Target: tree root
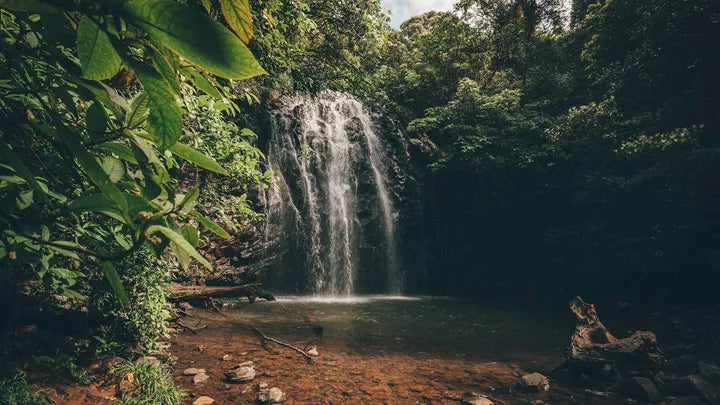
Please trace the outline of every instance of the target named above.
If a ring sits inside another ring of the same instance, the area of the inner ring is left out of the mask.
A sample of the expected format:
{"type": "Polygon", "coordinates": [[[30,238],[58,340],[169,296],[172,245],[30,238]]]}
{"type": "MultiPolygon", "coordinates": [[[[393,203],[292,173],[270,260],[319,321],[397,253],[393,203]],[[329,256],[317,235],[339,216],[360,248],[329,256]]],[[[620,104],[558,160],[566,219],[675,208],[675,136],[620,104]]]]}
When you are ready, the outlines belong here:
{"type": "Polygon", "coordinates": [[[263,341],[269,341],[275,343],[279,345],[293,350],[301,354],[307,361],[312,362],[313,358],[307,353],[301,349],[268,336],[264,334],[256,328],[253,328],[253,331],[260,336],[263,341]]]}

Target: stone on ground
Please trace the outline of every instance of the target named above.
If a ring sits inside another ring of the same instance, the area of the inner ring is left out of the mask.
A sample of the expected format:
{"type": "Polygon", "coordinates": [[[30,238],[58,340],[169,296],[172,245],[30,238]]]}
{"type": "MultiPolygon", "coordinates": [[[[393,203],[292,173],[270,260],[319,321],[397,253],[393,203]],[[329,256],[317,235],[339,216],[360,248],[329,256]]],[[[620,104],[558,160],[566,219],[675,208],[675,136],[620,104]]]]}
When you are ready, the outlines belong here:
{"type": "Polygon", "coordinates": [[[184,370],[183,373],[184,376],[193,376],[200,373],[205,373],[205,370],[192,367],[184,370]]]}
{"type": "Polygon", "coordinates": [[[232,382],[248,382],[252,381],[255,377],[254,363],[252,361],[248,361],[237,365],[233,367],[225,373],[227,379],[232,382]]]}
{"type": "Polygon", "coordinates": [[[193,401],[192,405],[210,405],[215,403],[215,401],[213,398],[206,396],[202,396],[193,401]]]}
{"type": "Polygon", "coordinates": [[[522,376],[519,384],[521,388],[529,391],[538,392],[549,391],[550,385],[548,378],[543,375],[539,373],[533,373],[522,376]]]}
{"type": "Polygon", "coordinates": [[[209,376],[205,373],[204,369],[202,372],[200,372],[193,376],[193,383],[196,384],[202,383],[208,380],[209,378],[209,376]]]}

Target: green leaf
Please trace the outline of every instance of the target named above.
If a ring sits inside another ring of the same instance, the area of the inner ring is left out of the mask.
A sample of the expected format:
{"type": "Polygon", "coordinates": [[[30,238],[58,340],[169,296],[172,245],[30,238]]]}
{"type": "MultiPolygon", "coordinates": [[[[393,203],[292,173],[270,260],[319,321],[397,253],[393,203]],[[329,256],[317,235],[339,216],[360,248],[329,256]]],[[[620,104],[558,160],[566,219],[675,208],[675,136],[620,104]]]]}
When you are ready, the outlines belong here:
{"type": "Polygon", "coordinates": [[[185,68],[181,70],[191,77],[195,86],[207,94],[216,99],[223,99],[222,95],[214,85],[202,74],[196,70],[192,68],[185,68]]]}
{"type": "Polygon", "coordinates": [[[230,79],[245,79],[266,73],[244,43],[230,31],[207,15],[203,14],[192,8],[178,3],[173,0],[130,0],[125,3],[124,11],[126,16],[130,21],[144,30],[158,43],[165,46],[197,66],[216,75],[230,79]]]}
{"type": "Polygon", "coordinates": [[[195,207],[198,197],[199,199],[200,192],[198,187],[193,187],[183,199],[180,205],[180,209],[181,207],[180,213],[184,215],[191,211],[195,207]]]}
{"type": "Polygon", "coordinates": [[[125,113],[130,107],[125,99],[114,89],[101,82],[92,81],[81,79],[77,79],[75,82],[90,92],[95,100],[100,101],[106,107],[110,109],[119,120],[124,120],[125,117],[125,113]]]}
{"type": "Polygon", "coordinates": [[[103,214],[109,217],[117,220],[123,223],[127,223],[126,219],[124,218],[122,214],[109,199],[102,194],[97,194],[78,198],[69,204],[69,208],[71,212],[91,212],[103,214]]]}
{"type": "Polygon", "coordinates": [[[135,72],[142,84],[148,96],[148,106],[149,110],[148,123],[148,129],[158,145],[161,149],[166,149],[175,144],[180,137],[182,133],[183,122],[182,117],[182,111],[175,101],[175,96],[166,80],[153,68],[145,64],[132,61],[127,62],[135,72]]]}
{"type": "Polygon", "coordinates": [[[126,117],[126,126],[129,128],[134,128],[142,124],[146,120],[149,113],[147,92],[140,92],[135,98],[132,103],[130,107],[130,111],[126,117]]]}
{"type": "Polygon", "coordinates": [[[89,17],[85,15],[82,19],[78,27],[77,40],[77,47],[78,55],[82,68],[84,77],[93,80],[104,80],[112,77],[119,71],[121,64],[121,58],[113,47],[107,34],[89,17]]]}
{"type": "Polygon", "coordinates": [[[0,139],[0,156],[4,162],[7,162],[21,178],[25,180],[33,189],[40,192],[41,196],[45,194],[40,185],[35,178],[33,174],[20,157],[6,142],[0,139]]]}
{"type": "Polygon", "coordinates": [[[202,3],[207,12],[210,13],[211,11],[212,6],[211,5],[211,1],[209,0],[202,0],[202,3]]]}
{"type": "Polygon", "coordinates": [[[4,8],[15,11],[38,13],[58,13],[63,11],[56,7],[43,1],[35,0],[0,0],[0,8],[4,8]]]}
{"type": "Polygon", "coordinates": [[[153,52],[152,59],[153,64],[156,69],[165,80],[176,95],[180,95],[181,90],[176,71],[170,64],[163,54],[157,52],[153,52]]]}
{"type": "Polygon", "coordinates": [[[224,175],[230,175],[227,171],[214,160],[210,157],[188,146],[178,142],[170,148],[170,151],[180,157],[200,167],[213,172],[224,175]]]}
{"type": "Polygon", "coordinates": [[[108,175],[113,183],[117,183],[125,174],[125,167],[123,163],[119,160],[111,156],[105,156],[102,161],[102,166],[105,171],[108,175]]]}
{"type": "Polygon", "coordinates": [[[155,233],[161,233],[179,248],[186,253],[197,260],[201,264],[210,270],[212,270],[212,265],[202,256],[194,248],[183,236],[172,230],[166,227],[158,225],[153,225],[147,228],[146,234],[151,235],[155,233]]]}
{"type": "Polygon", "coordinates": [[[19,210],[23,210],[29,207],[33,202],[33,197],[34,193],[32,189],[27,191],[18,193],[18,194],[16,198],[16,202],[19,209],[19,210]]]}
{"type": "Polygon", "coordinates": [[[85,171],[90,179],[116,206],[122,214],[127,214],[127,203],[121,192],[101,167],[94,156],[87,151],[80,143],[74,133],[58,123],[58,129],[57,133],[73,155],[74,155],[80,165],[85,171]]]}
{"type": "Polygon", "coordinates": [[[129,308],[129,301],[124,288],[121,281],[118,273],[114,266],[109,262],[102,262],[102,268],[103,272],[115,295],[124,309],[129,308]]]}
{"type": "Polygon", "coordinates": [[[101,103],[96,101],[87,109],[86,124],[87,128],[90,133],[94,135],[100,135],[105,133],[107,129],[107,116],[104,108],[101,103]]]}
{"type": "Polygon", "coordinates": [[[253,37],[253,26],[252,17],[248,0],[219,0],[221,10],[226,21],[231,28],[246,45],[253,37]]]}
{"type": "Polygon", "coordinates": [[[180,232],[183,236],[193,247],[197,247],[199,243],[199,233],[197,229],[191,225],[186,224],[181,227],[180,232]]]}
{"type": "Polygon", "coordinates": [[[194,211],[189,214],[194,218],[197,219],[203,226],[212,232],[221,237],[227,239],[231,239],[231,236],[221,227],[217,224],[196,211],[194,211]]]}
{"type": "Polygon", "coordinates": [[[115,154],[123,160],[133,164],[137,164],[138,163],[130,147],[124,144],[116,142],[110,142],[99,145],[99,148],[107,152],[115,154]]]}

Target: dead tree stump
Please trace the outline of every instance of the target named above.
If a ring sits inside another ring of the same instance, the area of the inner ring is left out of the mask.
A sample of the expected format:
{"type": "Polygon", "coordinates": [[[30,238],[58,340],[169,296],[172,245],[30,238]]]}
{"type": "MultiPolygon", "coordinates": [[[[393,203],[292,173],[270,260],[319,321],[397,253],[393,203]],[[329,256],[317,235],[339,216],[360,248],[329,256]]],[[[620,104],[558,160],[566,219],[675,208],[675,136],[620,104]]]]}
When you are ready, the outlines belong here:
{"type": "Polygon", "coordinates": [[[585,303],[579,296],[570,302],[570,308],[577,318],[577,324],[567,351],[564,364],[568,369],[596,377],[615,378],[651,374],[659,369],[666,360],[664,355],[658,348],[656,336],[652,332],[644,331],[637,331],[627,338],[617,339],[611,334],[599,319],[594,304],[585,303]]]}

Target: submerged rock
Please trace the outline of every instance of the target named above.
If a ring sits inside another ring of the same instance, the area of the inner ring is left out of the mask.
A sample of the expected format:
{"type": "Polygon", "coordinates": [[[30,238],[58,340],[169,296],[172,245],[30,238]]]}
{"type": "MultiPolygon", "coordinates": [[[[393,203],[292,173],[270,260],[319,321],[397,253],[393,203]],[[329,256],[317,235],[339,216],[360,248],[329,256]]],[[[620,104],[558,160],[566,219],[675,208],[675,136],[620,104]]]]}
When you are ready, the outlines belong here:
{"type": "Polygon", "coordinates": [[[693,396],[684,396],[686,397],[677,398],[673,400],[665,402],[662,404],[671,405],[703,405],[706,403],[698,398],[699,397],[693,396]]]}
{"type": "Polygon", "coordinates": [[[277,387],[269,388],[267,383],[261,383],[257,385],[258,397],[258,402],[261,404],[271,405],[272,404],[278,404],[284,401],[285,397],[284,393],[277,387]]]}
{"type": "Polygon", "coordinates": [[[654,384],[650,379],[643,377],[632,377],[624,380],[617,386],[616,391],[625,396],[641,401],[654,403],[662,400],[662,396],[654,384]]]}
{"type": "Polygon", "coordinates": [[[225,373],[226,378],[232,382],[247,382],[252,381],[255,377],[254,363],[252,361],[248,361],[237,365],[233,367],[225,373]]]}
{"type": "Polygon", "coordinates": [[[494,405],[494,403],[488,398],[484,396],[472,396],[474,397],[470,397],[464,398],[462,404],[465,405],[494,405]]]}
{"type": "Polygon", "coordinates": [[[708,403],[713,404],[720,404],[720,397],[714,387],[703,378],[697,375],[690,375],[674,381],[669,386],[672,392],[683,395],[696,396],[708,403]]]}
{"type": "Polygon", "coordinates": [[[533,373],[522,376],[520,381],[518,385],[522,389],[527,391],[540,392],[548,391],[550,388],[550,384],[548,378],[543,375],[539,373],[533,373]]]}

